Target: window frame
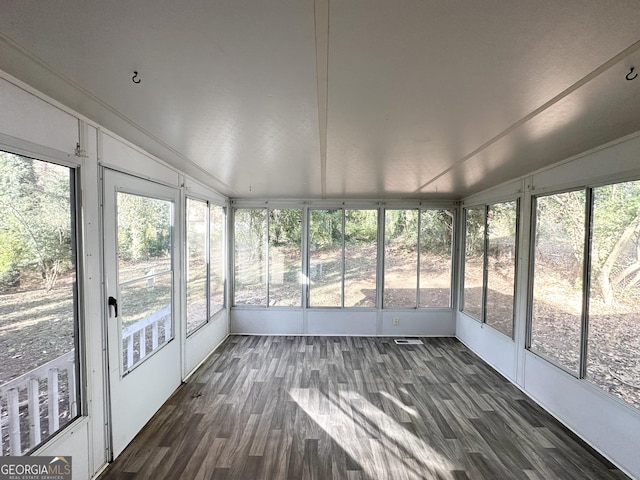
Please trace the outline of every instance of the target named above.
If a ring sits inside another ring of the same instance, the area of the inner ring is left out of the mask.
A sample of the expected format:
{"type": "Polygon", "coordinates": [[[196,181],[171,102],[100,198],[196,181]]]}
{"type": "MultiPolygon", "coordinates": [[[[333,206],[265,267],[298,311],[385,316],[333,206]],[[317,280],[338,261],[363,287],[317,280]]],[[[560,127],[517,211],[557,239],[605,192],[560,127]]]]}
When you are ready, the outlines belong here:
{"type": "Polygon", "coordinates": [[[531,196],[531,201],[529,247],[529,259],[526,314],[525,350],[548,362],[576,379],[583,379],[586,365],[586,353],[587,333],[585,329],[588,324],[588,319],[585,314],[585,306],[588,302],[588,292],[590,288],[590,272],[588,267],[590,262],[590,241],[591,236],[590,229],[592,210],[592,187],[585,185],[569,188],[547,191],[531,196]],[[537,207],[539,198],[581,191],[585,191],[585,230],[583,240],[582,283],[582,308],[580,318],[580,331],[578,369],[574,371],[548,355],[531,348],[533,337],[533,309],[534,301],[535,269],[536,233],[538,224],[537,207]]]}
{"type": "Polygon", "coordinates": [[[300,304],[293,306],[270,305],[270,291],[269,293],[270,282],[270,211],[275,210],[296,210],[301,212],[300,267],[299,271],[302,276],[304,262],[305,228],[305,208],[302,206],[284,206],[270,205],[264,206],[246,205],[234,205],[232,208],[232,244],[231,251],[232,249],[233,283],[231,305],[232,308],[262,309],[299,309],[303,308],[303,292],[304,282],[301,281],[299,286],[300,294],[300,304]],[[236,214],[238,210],[263,210],[265,214],[265,280],[263,285],[265,297],[265,305],[253,304],[237,304],[236,301],[236,237],[236,214]]]}
{"type": "Polygon", "coordinates": [[[311,283],[309,278],[306,287],[306,299],[305,306],[309,309],[345,309],[370,310],[378,308],[381,273],[379,269],[380,263],[380,226],[382,209],[378,206],[363,206],[343,204],[339,206],[330,205],[324,206],[319,205],[307,208],[306,248],[307,254],[306,271],[310,273],[311,265],[311,211],[341,211],[341,248],[340,271],[341,278],[340,295],[341,298],[340,305],[317,306],[311,305],[311,283]],[[347,222],[346,211],[375,211],[377,216],[376,251],[376,278],[374,285],[376,289],[375,302],[373,306],[345,306],[346,276],[346,244],[345,233],[347,222]]]}
{"type": "MultiPolygon", "coordinates": [[[[226,309],[226,301],[227,279],[226,268],[223,268],[222,277],[223,292],[222,297],[222,305],[214,311],[211,304],[211,278],[212,274],[211,261],[211,209],[215,207],[221,208],[223,217],[222,220],[223,229],[221,241],[223,248],[223,258],[226,258],[227,232],[227,222],[226,207],[201,196],[189,194],[184,196],[182,212],[184,216],[183,224],[184,232],[184,251],[182,264],[184,269],[184,283],[183,281],[184,292],[182,296],[184,303],[184,317],[186,338],[190,337],[203,328],[220,312],[226,309]],[[187,292],[187,287],[188,279],[186,275],[189,258],[188,257],[188,224],[187,205],[190,200],[206,204],[205,233],[205,251],[206,273],[205,289],[206,303],[206,321],[199,323],[192,331],[188,331],[187,314],[188,301],[187,292]]],[[[226,259],[224,264],[226,267],[226,259]]]]}
{"type": "Polygon", "coordinates": [[[516,304],[519,287],[518,283],[520,240],[522,213],[521,215],[522,200],[521,196],[496,199],[489,202],[465,205],[462,210],[463,227],[460,249],[462,258],[460,271],[459,294],[459,311],[475,321],[490,328],[498,333],[515,342],[515,328],[516,304]],[[489,274],[489,211],[492,206],[514,202],[516,214],[515,220],[514,277],[511,331],[510,336],[499,330],[487,321],[487,298],[489,274]],[[464,303],[466,258],[467,216],[469,209],[482,209],[484,222],[482,273],[482,286],[481,315],[480,319],[464,310],[464,303]]]}
{"type": "Polygon", "coordinates": [[[382,268],[381,291],[380,299],[382,303],[380,308],[388,310],[451,310],[454,308],[455,284],[455,257],[456,243],[458,238],[458,209],[454,206],[425,206],[419,205],[393,206],[385,207],[382,212],[381,225],[382,238],[378,242],[382,258],[381,262],[382,268]],[[415,306],[386,306],[384,301],[386,265],[386,213],[389,209],[390,211],[405,210],[417,210],[416,257],[416,291],[415,306]],[[422,255],[420,246],[422,237],[422,212],[427,211],[450,211],[452,215],[452,228],[451,249],[449,255],[449,269],[450,274],[449,289],[449,305],[445,307],[441,306],[420,306],[421,278],[421,257],[422,255]]]}
{"type": "MultiPolygon", "coordinates": [[[[69,219],[71,243],[70,252],[70,259],[73,263],[75,280],[71,288],[73,307],[73,334],[75,390],[76,413],[67,423],[45,437],[41,437],[40,442],[19,453],[11,453],[12,456],[26,456],[31,455],[60,436],[74,428],[76,424],[89,414],[88,396],[87,351],[86,343],[87,329],[85,322],[86,303],[85,298],[85,291],[87,290],[84,259],[85,253],[85,244],[84,215],[82,207],[82,193],[84,189],[84,163],[71,160],[68,156],[63,158],[43,151],[39,148],[28,149],[18,148],[0,142],[0,152],[37,162],[47,163],[69,169],[69,219]]],[[[25,371],[21,376],[30,373],[25,371]]]]}

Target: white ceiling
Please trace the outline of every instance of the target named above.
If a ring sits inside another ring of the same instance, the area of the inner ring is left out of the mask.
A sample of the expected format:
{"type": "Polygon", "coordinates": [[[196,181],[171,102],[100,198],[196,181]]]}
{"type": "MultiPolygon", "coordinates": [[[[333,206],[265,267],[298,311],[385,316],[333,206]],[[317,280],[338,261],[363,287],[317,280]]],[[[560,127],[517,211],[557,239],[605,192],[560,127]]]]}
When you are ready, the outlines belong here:
{"type": "Polygon", "coordinates": [[[640,129],[640,80],[626,81],[631,65],[640,71],[640,11],[638,0],[268,0],[190,0],[186,1],[130,0],[2,0],[0,7],[0,68],[231,197],[280,198],[460,198],[640,129]],[[140,85],[132,82],[133,71],[139,71],[140,85]]]}

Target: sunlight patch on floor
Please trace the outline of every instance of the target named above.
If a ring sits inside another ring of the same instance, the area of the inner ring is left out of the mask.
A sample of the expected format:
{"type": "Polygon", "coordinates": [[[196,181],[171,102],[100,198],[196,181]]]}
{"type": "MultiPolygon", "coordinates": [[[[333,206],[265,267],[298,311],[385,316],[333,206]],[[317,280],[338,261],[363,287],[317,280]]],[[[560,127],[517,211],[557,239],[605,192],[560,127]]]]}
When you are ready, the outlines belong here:
{"type": "MultiPolygon", "coordinates": [[[[345,390],[339,392],[339,396],[331,393],[329,397],[321,393],[310,395],[310,389],[290,389],[289,395],[317,425],[321,427],[361,468],[368,478],[394,478],[394,472],[410,472],[412,477],[419,478],[441,475],[445,477],[457,467],[429,445],[357,392],[345,390]]],[[[380,392],[384,397],[413,417],[417,417],[418,413],[387,392],[380,392]]]]}

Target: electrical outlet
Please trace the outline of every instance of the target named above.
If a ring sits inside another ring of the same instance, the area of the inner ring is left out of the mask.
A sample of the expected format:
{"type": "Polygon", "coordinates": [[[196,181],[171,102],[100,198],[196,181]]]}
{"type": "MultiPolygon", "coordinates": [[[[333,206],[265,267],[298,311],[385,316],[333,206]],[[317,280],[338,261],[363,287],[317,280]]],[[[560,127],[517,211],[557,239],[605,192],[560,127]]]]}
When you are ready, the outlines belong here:
{"type": "Polygon", "coordinates": [[[393,320],[393,326],[398,326],[399,324],[399,319],[398,317],[394,317],[393,320]]]}

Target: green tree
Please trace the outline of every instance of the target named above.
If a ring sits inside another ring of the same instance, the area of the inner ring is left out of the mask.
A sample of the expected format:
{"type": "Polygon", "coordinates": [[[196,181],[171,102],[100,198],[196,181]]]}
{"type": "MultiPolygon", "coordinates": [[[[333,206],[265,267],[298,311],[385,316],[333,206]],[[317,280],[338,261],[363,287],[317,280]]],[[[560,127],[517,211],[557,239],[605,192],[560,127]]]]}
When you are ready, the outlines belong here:
{"type": "Polygon", "coordinates": [[[26,158],[0,151],[0,237],[2,241],[0,252],[0,277],[6,281],[5,286],[17,286],[19,282],[18,272],[32,271],[40,275],[46,288],[53,288],[59,275],[67,272],[73,267],[72,250],[71,189],[71,172],[69,168],[26,158]]]}

